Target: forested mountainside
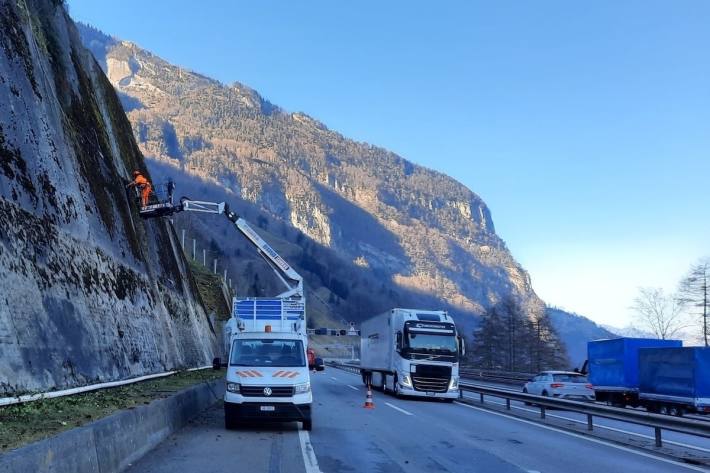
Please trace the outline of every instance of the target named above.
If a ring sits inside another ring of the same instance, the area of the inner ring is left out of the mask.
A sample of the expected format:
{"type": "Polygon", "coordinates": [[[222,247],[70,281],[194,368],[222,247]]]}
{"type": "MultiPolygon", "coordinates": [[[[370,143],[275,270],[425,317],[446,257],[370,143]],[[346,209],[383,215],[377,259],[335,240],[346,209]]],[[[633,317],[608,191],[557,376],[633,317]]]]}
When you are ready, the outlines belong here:
{"type": "MultiPolygon", "coordinates": [[[[512,297],[532,320],[540,317],[546,307],[536,295],[526,272],[515,260],[495,231],[490,211],[481,198],[450,177],[412,163],[384,149],[350,140],[305,114],[286,112],[243,84],[226,85],[199,74],[171,64],[132,43],[112,38],[89,26],[80,25],[84,44],[92,51],[118,91],[140,147],[157,176],[179,176],[180,184],[194,198],[204,192],[216,199],[238,202],[236,207],[283,249],[292,263],[305,274],[309,286],[319,297],[309,299],[316,313],[309,325],[343,320],[358,321],[394,306],[420,306],[449,309],[471,334],[482,313],[512,297]]],[[[255,261],[245,264],[253,254],[236,239],[215,238],[213,223],[182,216],[175,226],[188,227],[229,261],[230,273],[239,274],[237,292],[243,295],[269,295],[279,290],[266,270],[255,261]],[[264,293],[253,282],[257,276],[264,293]]],[[[229,231],[222,226],[221,237],[227,237],[229,231]]]]}
{"type": "Polygon", "coordinates": [[[236,83],[229,86],[173,65],[131,43],[112,39],[91,28],[82,28],[84,40],[106,70],[109,79],[121,95],[141,150],[147,155],[208,180],[268,213],[275,222],[286,222],[317,243],[336,252],[349,262],[378,271],[400,288],[433,294],[465,313],[479,313],[505,295],[513,294],[528,305],[539,304],[526,273],[515,261],[495,231],[488,207],[478,196],[452,178],[411,163],[381,148],[349,140],[303,113],[289,113],[265,100],[249,87],[236,83]]]}
{"type": "Polygon", "coordinates": [[[0,1],[0,225],[0,395],[62,388],[208,364],[216,351],[215,333],[206,315],[172,229],[167,221],[143,222],[124,188],[132,170],[146,167],[114,88],[88,50],[83,47],[79,34],[60,1],[40,0],[0,1]]]}

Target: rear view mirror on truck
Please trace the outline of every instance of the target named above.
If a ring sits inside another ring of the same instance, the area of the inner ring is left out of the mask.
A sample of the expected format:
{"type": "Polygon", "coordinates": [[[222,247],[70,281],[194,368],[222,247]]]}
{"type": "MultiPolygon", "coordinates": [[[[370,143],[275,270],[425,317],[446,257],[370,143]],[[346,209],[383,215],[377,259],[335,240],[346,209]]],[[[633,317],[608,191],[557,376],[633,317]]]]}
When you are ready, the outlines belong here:
{"type": "Polygon", "coordinates": [[[227,363],[224,363],[222,362],[220,357],[216,357],[213,359],[213,363],[212,366],[213,370],[219,370],[223,367],[227,367],[227,363]]]}

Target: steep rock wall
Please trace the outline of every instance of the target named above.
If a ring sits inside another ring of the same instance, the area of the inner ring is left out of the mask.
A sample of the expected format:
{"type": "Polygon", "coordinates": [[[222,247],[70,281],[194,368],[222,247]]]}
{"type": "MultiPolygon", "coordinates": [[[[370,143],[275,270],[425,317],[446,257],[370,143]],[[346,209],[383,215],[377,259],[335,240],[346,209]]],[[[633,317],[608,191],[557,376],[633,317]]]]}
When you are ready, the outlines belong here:
{"type": "Polygon", "coordinates": [[[134,203],[123,187],[133,169],[146,169],[115,91],[90,53],[83,48],[76,29],[60,2],[45,0],[0,0],[0,394],[41,391],[207,364],[215,351],[216,338],[202,305],[170,224],[166,221],[141,221],[134,203]]]}

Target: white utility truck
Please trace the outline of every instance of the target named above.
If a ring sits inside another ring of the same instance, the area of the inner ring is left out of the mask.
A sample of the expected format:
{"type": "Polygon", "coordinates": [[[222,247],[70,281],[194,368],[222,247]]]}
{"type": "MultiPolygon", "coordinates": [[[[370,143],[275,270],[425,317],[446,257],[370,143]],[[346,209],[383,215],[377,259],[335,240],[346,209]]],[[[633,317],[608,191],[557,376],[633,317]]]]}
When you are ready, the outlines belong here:
{"type": "Polygon", "coordinates": [[[304,430],[312,430],[311,412],[312,398],[307,354],[304,304],[277,298],[260,299],[235,299],[233,318],[237,329],[229,334],[227,374],[226,378],[227,388],[224,400],[225,426],[229,429],[234,428],[242,421],[302,421],[304,430]]]}
{"type": "Polygon", "coordinates": [[[418,396],[444,399],[450,402],[459,397],[459,358],[466,352],[463,338],[458,335],[454,321],[445,311],[437,311],[395,308],[361,323],[361,375],[365,384],[392,393],[396,396],[418,396]]]}
{"type": "MultiPolygon", "coordinates": [[[[308,359],[303,278],[264,240],[251,228],[245,220],[230,210],[225,203],[198,201],[183,197],[178,205],[172,203],[172,193],[168,200],[142,207],[139,214],[144,218],[161,217],[184,211],[218,214],[224,214],[245,237],[249,240],[287,288],[285,292],[273,298],[258,298],[234,299],[232,316],[224,327],[224,352],[227,357],[226,390],[224,400],[225,428],[233,429],[242,421],[302,421],[304,430],[312,430],[311,408],[312,400],[308,359]]],[[[315,369],[323,370],[322,360],[316,358],[315,369]]],[[[215,369],[223,366],[220,358],[214,358],[215,369]]]]}

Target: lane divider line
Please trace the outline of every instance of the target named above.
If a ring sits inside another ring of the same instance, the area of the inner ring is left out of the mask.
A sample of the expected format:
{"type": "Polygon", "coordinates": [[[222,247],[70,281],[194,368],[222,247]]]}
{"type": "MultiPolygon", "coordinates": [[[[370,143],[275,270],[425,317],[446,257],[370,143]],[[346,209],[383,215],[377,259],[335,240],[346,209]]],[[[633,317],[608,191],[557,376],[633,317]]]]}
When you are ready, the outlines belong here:
{"type": "Polygon", "coordinates": [[[352,389],[358,391],[358,388],[354,386],[348,384],[347,386],[352,389]]]}
{"type": "Polygon", "coordinates": [[[317,459],[311,442],[309,433],[306,431],[299,428],[299,440],[303,457],[305,469],[306,473],[322,473],[319,467],[317,459]]]}
{"type": "Polygon", "coordinates": [[[394,409],[404,414],[409,416],[413,416],[414,414],[410,412],[396,406],[388,402],[385,402],[385,404],[394,409]]]}
{"type": "MultiPolygon", "coordinates": [[[[594,423],[594,427],[628,435],[632,435],[650,440],[655,440],[655,437],[641,433],[629,431],[596,423],[594,423]]],[[[695,445],[687,444],[676,441],[664,439],[664,443],[666,443],[681,447],[710,453],[710,449],[695,445]]],[[[572,422],[583,425],[587,425],[587,422],[572,418],[548,413],[545,415],[549,417],[572,422]]],[[[539,411],[519,406],[511,405],[511,408],[523,411],[537,414],[539,411]]],[[[505,403],[490,401],[491,404],[494,404],[504,406],[505,403]]],[[[469,396],[464,396],[469,399],[476,399],[476,398],[469,396]]]]}
{"type": "Polygon", "coordinates": [[[597,439],[570,432],[549,426],[513,416],[469,405],[458,401],[453,401],[456,404],[485,413],[491,414],[506,418],[523,423],[559,433],[616,449],[655,460],[691,470],[707,473],[708,469],[693,466],[688,464],[654,455],[597,439]]]}
{"type": "Polygon", "coordinates": [[[338,381],[338,379],[334,377],[331,376],[330,378],[335,381],[338,381]]]}

